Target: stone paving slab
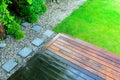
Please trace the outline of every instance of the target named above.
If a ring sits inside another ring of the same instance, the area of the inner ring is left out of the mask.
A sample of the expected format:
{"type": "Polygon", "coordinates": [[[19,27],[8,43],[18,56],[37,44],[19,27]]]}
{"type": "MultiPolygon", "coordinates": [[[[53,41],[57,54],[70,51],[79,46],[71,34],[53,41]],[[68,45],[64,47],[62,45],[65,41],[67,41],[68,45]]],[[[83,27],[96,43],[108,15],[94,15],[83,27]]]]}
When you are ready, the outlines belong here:
{"type": "Polygon", "coordinates": [[[54,33],[52,30],[46,30],[43,34],[48,37],[52,36],[54,33]]]}
{"type": "Polygon", "coordinates": [[[0,48],[2,48],[6,47],[6,43],[0,43],[0,48]]]}
{"type": "Polygon", "coordinates": [[[7,37],[5,41],[3,41],[7,44],[5,48],[0,48],[0,80],[6,80],[16,71],[23,65],[33,56],[39,51],[41,50],[45,43],[46,43],[53,38],[56,34],[55,32],[52,36],[49,37],[43,34],[45,30],[50,30],[56,25],[62,21],[64,19],[74,10],[82,4],[84,0],[68,0],[70,1],[65,0],[61,0],[60,4],[59,5],[54,3],[47,4],[48,8],[47,12],[44,15],[40,16],[39,20],[35,23],[31,24],[32,23],[25,22],[21,24],[21,28],[25,33],[26,37],[24,39],[20,40],[17,41],[12,38],[10,37],[12,36],[7,35],[7,37]],[[6,73],[6,71],[1,68],[3,67],[1,67],[7,60],[12,59],[10,58],[16,59],[14,60],[18,62],[18,64],[10,73],[6,73]],[[28,48],[32,49],[32,54],[28,55],[30,56],[25,57],[25,58],[20,56],[19,54],[18,56],[19,51],[23,48],[27,46],[27,47],[30,47],[28,48]],[[35,46],[31,44],[31,41],[35,39],[36,38],[43,38],[41,39],[45,40],[42,46],[41,44],[40,47],[35,47],[35,46]],[[33,25],[38,25],[42,26],[42,30],[36,31],[38,32],[31,30],[31,26],[35,26],[33,25]]]}
{"type": "Polygon", "coordinates": [[[12,59],[8,60],[4,65],[3,63],[2,67],[5,71],[9,72],[18,64],[12,59]]]}
{"type": "Polygon", "coordinates": [[[20,24],[25,27],[29,27],[31,24],[27,22],[23,22],[25,23],[20,24]]]}
{"type": "Polygon", "coordinates": [[[26,47],[22,49],[19,53],[19,55],[23,56],[21,57],[26,57],[32,53],[32,49],[26,47]]]}
{"type": "Polygon", "coordinates": [[[44,41],[43,39],[37,38],[33,40],[32,43],[33,44],[36,46],[40,46],[44,41]]]}
{"type": "Polygon", "coordinates": [[[32,27],[32,30],[37,31],[38,31],[42,29],[42,27],[38,25],[36,25],[32,27]]]}

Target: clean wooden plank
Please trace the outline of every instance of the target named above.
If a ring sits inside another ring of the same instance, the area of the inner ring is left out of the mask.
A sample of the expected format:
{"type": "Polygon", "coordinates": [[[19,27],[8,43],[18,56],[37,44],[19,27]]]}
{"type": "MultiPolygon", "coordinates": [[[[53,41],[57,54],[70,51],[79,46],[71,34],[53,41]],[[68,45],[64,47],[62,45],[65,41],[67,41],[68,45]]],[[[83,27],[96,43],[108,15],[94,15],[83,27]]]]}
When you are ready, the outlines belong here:
{"type": "Polygon", "coordinates": [[[116,66],[116,63],[109,61],[111,60],[104,61],[102,61],[106,58],[100,57],[97,55],[91,53],[87,51],[86,53],[86,49],[84,52],[80,47],[77,47],[73,45],[68,43],[69,42],[65,42],[61,41],[63,42],[58,41],[54,42],[59,45],[63,46],[68,49],[76,52],[77,53],[81,54],[79,55],[84,55],[85,57],[90,58],[93,60],[97,61],[99,63],[109,67],[113,69],[113,70],[120,71],[120,68],[116,66]],[[92,56],[93,55],[95,56],[92,56]],[[101,59],[100,60],[100,58],[101,58],[101,59]]]}
{"type": "Polygon", "coordinates": [[[51,43],[53,43],[62,35],[60,34],[57,35],[44,47],[47,48],[51,45],[53,44],[51,43]]]}
{"type": "MultiPolygon", "coordinates": [[[[100,58],[103,58],[101,59],[102,60],[106,62],[107,61],[109,64],[113,64],[115,66],[119,68],[120,68],[120,63],[119,60],[116,60],[113,58],[108,56],[106,56],[100,52],[97,52],[98,51],[93,50],[83,45],[79,44],[79,43],[71,42],[70,40],[69,41],[64,40],[64,43],[65,41],[79,48],[79,49],[82,49],[83,52],[87,52],[89,54],[92,53],[91,55],[96,56],[100,59],[100,58]],[[95,53],[93,54],[93,53],[95,53]],[[74,44],[75,43],[75,44],[74,44]]],[[[60,38],[58,39],[59,40],[60,38]]],[[[110,53],[109,53],[110,54],[110,53]]]]}
{"type": "Polygon", "coordinates": [[[88,50],[88,51],[96,54],[100,56],[110,60],[119,64],[120,64],[120,58],[116,57],[118,58],[114,58],[115,55],[115,57],[117,56],[112,53],[110,53],[106,51],[108,53],[103,53],[103,51],[102,53],[103,49],[98,49],[102,51],[98,51],[97,49],[99,48],[96,49],[96,47],[94,48],[89,47],[87,44],[83,45],[85,44],[80,44],[83,42],[79,43],[78,42],[71,40],[73,41],[66,39],[68,38],[62,37],[60,38],[64,38],[62,39],[76,46],[81,47],[86,50],[88,50]],[[101,54],[100,55],[100,53],[101,53],[101,54]],[[113,57],[113,55],[114,55],[114,56],[113,57]]]}
{"type": "Polygon", "coordinates": [[[81,40],[79,40],[75,38],[69,36],[69,35],[60,34],[58,35],[62,35],[60,36],[68,39],[69,42],[69,40],[73,40],[73,42],[76,42],[81,44],[94,50],[100,52],[105,55],[110,56],[108,57],[112,57],[112,59],[116,59],[116,60],[120,61],[120,57],[116,55],[115,55],[112,53],[108,51],[103,49],[91,44],[81,40]]]}

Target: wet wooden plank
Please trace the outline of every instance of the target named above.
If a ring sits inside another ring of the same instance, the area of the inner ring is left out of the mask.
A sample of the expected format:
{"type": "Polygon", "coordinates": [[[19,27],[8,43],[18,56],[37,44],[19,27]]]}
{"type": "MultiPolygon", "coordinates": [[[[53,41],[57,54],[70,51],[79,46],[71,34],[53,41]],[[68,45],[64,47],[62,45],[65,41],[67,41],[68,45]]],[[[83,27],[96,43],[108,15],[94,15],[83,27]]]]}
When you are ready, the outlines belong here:
{"type": "MultiPolygon", "coordinates": [[[[118,73],[116,69],[116,73],[113,74],[112,72],[115,71],[107,66],[103,66],[105,65],[99,63],[92,59],[85,56],[81,56],[77,55],[74,51],[71,51],[70,53],[66,50],[70,50],[66,48],[65,50],[65,48],[66,46],[63,47],[59,45],[55,44],[53,45],[56,46],[62,49],[58,52],[64,53],[63,54],[68,56],[71,57],[72,55],[72,59],[73,58],[79,62],[79,61],[84,64],[100,72],[104,74],[105,73],[107,73],[107,76],[110,76],[114,78],[115,77],[119,78],[118,77],[120,78],[120,76],[119,71],[118,73]]],[[[71,50],[72,50],[72,49],[71,48],[71,50]]],[[[114,67],[114,66],[113,65],[113,67],[114,67]]]]}
{"type": "MultiPolygon", "coordinates": [[[[85,75],[90,77],[96,80],[104,80],[104,79],[95,74],[92,73],[85,69],[74,64],[70,62],[64,58],[59,56],[56,56],[56,54],[51,52],[52,51],[47,50],[46,53],[48,55],[56,59],[55,61],[57,61],[58,60],[63,62],[70,66],[72,67],[70,68],[73,68],[79,72],[82,72],[78,74],[80,75],[81,73],[85,74],[85,75]]],[[[88,80],[90,80],[89,78],[88,80]]],[[[68,70],[68,67],[67,68],[68,70]]],[[[85,78],[86,78],[86,77],[85,76],[85,78]]]]}
{"type": "Polygon", "coordinates": [[[76,39],[66,35],[62,34],[58,34],[46,47],[46,48],[59,56],[60,56],[77,65],[91,72],[92,72],[97,75],[107,80],[120,80],[120,57],[116,55],[112,54],[112,53],[105,50],[97,47],[81,40],[76,39]]]}
{"type": "MultiPolygon", "coordinates": [[[[52,48],[47,49],[53,52],[59,56],[62,57],[71,62],[74,64],[76,64],[76,65],[81,67],[91,72],[104,78],[104,79],[108,78],[108,80],[114,80],[113,78],[103,75],[105,74],[99,73],[97,73],[99,72],[93,69],[88,66],[84,65],[85,64],[80,63],[72,58],[70,58],[70,56],[67,56],[63,54],[61,54],[61,52],[54,51],[52,48]]],[[[71,57],[72,57],[73,56],[71,56],[71,57]]]]}

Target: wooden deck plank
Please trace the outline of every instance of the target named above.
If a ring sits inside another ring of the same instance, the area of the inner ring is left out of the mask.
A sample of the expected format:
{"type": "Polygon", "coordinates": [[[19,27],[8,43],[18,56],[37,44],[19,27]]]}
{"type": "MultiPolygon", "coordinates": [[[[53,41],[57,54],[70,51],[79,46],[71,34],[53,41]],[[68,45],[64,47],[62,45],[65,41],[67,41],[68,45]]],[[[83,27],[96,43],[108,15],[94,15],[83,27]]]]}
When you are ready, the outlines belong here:
{"type": "MultiPolygon", "coordinates": [[[[107,60],[107,63],[112,64],[117,67],[120,68],[120,64],[119,60],[116,60],[111,57],[106,56],[100,52],[98,52],[89,48],[88,48],[85,46],[78,43],[76,44],[75,42],[71,42],[69,39],[69,41],[63,40],[59,38],[58,41],[62,41],[64,44],[64,42],[68,42],[70,44],[75,46],[80,49],[84,52],[89,54],[95,56],[97,56],[97,58],[102,60],[106,62],[107,60]],[[91,54],[91,53],[92,53],[93,54],[91,54]]],[[[110,54],[110,53],[109,52],[109,54],[110,54]]]]}
{"type": "MultiPolygon", "coordinates": [[[[65,38],[62,40],[64,40],[76,46],[81,47],[86,50],[88,50],[88,51],[96,54],[100,56],[115,62],[119,64],[120,66],[120,59],[119,61],[120,58],[116,57],[118,58],[114,58],[112,55],[114,54],[108,53],[107,54],[105,53],[104,54],[102,50],[104,49],[98,49],[102,51],[97,51],[96,48],[89,48],[87,45],[86,43],[86,45],[76,42],[72,40],[72,41],[65,38]],[[101,54],[100,55],[100,53],[101,53],[101,54]],[[108,56],[108,54],[109,54],[109,55],[108,56]]],[[[103,51],[105,52],[105,50],[103,51]]],[[[62,36],[62,38],[63,38],[63,37],[62,36]]],[[[60,37],[60,39],[61,39],[61,38],[60,37]]],[[[107,52],[107,51],[106,50],[106,52],[107,52]]]]}
{"type": "Polygon", "coordinates": [[[119,61],[120,61],[120,57],[116,55],[115,55],[112,53],[108,51],[98,47],[94,45],[91,45],[91,44],[81,40],[71,37],[67,35],[61,34],[59,34],[60,36],[68,38],[69,40],[73,40],[73,42],[76,42],[86,46],[90,48],[95,50],[96,51],[102,52],[104,54],[108,56],[118,60],[119,61]],[[108,55],[108,53],[109,53],[109,54],[108,55]]]}
{"type": "MultiPolygon", "coordinates": [[[[84,63],[88,64],[88,66],[92,67],[97,70],[97,69],[101,69],[99,70],[101,72],[101,70],[104,70],[104,72],[103,73],[107,73],[108,76],[110,76],[111,75],[113,77],[114,76],[114,77],[119,77],[120,78],[120,75],[119,72],[117,72],[117,70],[116,70],[116,73],[114,75],[113,72],[115,71],[113,69],[109,68],[109,67],[105,66],[103,64],[101,64],[92,59],[85,56],[80,56],[76,54],[76,52],[74,52],[74,50],[71,48],[70,50],[72,50],[70,53],[67,50],[69,50],[69,48],[65,46],[63,47],[54,43],[54,46],[59,47],[61,50],[59,52],[67,53],[66,54],[69,53],[68,55],[69,55],[76,58],[75,59],[84,63]],[[85,62],[83,62],[84,60],[85,62]],[[92,66],[89,65],[92,65],[92,66]],[[116,74],[117,73],[117,74],[116,74]]],[[[114,66],[113,67],[114,68],[114,66]]]]}
{"type": "Polygon", "coordinates": [[[56,59],[57,62],[58,60],[64,62],[69,65],[73,68],[77,70],[78,71],[79,71],[88,76],[96,80],[105,80],[103,79],[97,75],[94,74],[89,72],[88,70],[83,69],[83,68],[78,66],[74,64],[73,64],[65,59],[59,56],[55,56],[57,55],[48,50],[46,50],[46,54],[50,56],[51,56],[51,57],[56,59]]]}
{"type": "MultiPolygon", "coordinates": [[[[62,58],[62,60],[61,61],[65,63],[61,63],[61,64],[60,63],[54,63],[57,64],[57,67],[58,69],[62,69],[60,71],[66,71],[66,70],[70,72],[72,72],[73,75],[78,75],[80,77],[86,80],[96,80],[88,75],[83,73],[82,72],[77,70],[75,67],[72,67],[72,65],[74,65],[74,64],[68,64],[68,62],[66,62],[66,60],[62,58]],[[67,67],[66,66],[63,66],[64,64],[67,65],[67,67]],[[81,75],[80,74],[83,74],[84,76],[81,75]],[[86,76],[85,78],[84,76],[86,76]],[[88,77],[86,78],[86,77],[88,77]],[[88,79],[87,79],[88,78],[88,79]]],[[[46,55],[50,57],[48,59],[51,59],[51,60],[47,60],[47,61],[51,61],[54,60],[54,61],[58,61],[59,59],[58,59],[58,56],[56,55],[53,56],[53,53],[51,57],[51,52],[50,51],[46,51],[45,54],[42,54],[46,56],[46,55]]],[[[80,68],[79,68],[80,69],[80,68]]]]}
{"type": "Polygon", "coordinates": [[[83,51],[79,46],[79,48],[73,45],[66,42],[61,41],[63,42],[58,41],[54,42],[62,46],[64,46],[64,47],[69,49],[70,50],[76,51],[75,52],[85,56],[86,57],[91,58],[99,63],[109,67],[117,71],[120,71],[120,69],[117,65],[116,67],[116,63],[113,63],[110,61],[109,60],[105,61],[106,59],[97,55],[91,53],[86,50],[83,51]],[[91,56],[91,54],[92,54],[92,55],[91,56]],[[93,55],[95,56],[92,56],[93,55]],[[105,59],[105,60],[104,61],[104,59],[105,59]]]}
{"type": "Polygon", "coordinates": [[[69,36],[67,36],[63,34],[59,34],[45,47],[49,50],[53,52],[59,56],[60,56],[77,65],[89,71],[94,73],[94,74],[98,75],[106,80],[120,80],[120,57],[113,54],[110,54],[112,53],[105,50],[92,45],[88,43],[81,40],[76,39],[69,36]]]}
{"type": "Polygon", "coordinates": [[[105,79],[111,80],[115,80],[114,79],[108,76],[103,75],[105,74],[99,73],[97,73],[99,72],[93,69],[88,66],[81,64],[77,61],[71,58],[70,57],[60,53],[60,52],[55,51],[51,48],[49,48],[47,49],[53,52],[59,56],[60,56],[73,63],[74,64],[75,64],[87,70],[96,74],[97,75],[99,75],[105,79]]]}
{"type": "MultiPolygon", "coordinates": [[[[86,59],[83,55],[82,57],[77,57],[78,55],[75,55],[75,52],[71,51],[71,53],[67,52],[65,49],[62,48],[59,52],[60,52],[76,60],[79,62],[83,63],[84,65],[90,66],[91,68],[95,69],[97,71],[97,70],[100,72],[104,74],[104,73],[107,73],[107,76],[110,76],[113,77],[114,76],[114,77],[118,77],[120,75],[116,76],[117,74],[113,74],[111,73],[112,69],[108,68],[102,65],[99,66],[98,64],[96,65],[96,62],[89,58],[86,59]],[[103,73],[102,70],[104,70],[103,73]],[[84,57],[84,58],[83,58],[84,57]],[[85,58],[85,59],[84,58],[85,58]]],[[[57,48],[58,46],[60,47],[59,45],[57,45],[57,48]]],[[[56,45],[55,45],[56,46],[56,45]]]]}

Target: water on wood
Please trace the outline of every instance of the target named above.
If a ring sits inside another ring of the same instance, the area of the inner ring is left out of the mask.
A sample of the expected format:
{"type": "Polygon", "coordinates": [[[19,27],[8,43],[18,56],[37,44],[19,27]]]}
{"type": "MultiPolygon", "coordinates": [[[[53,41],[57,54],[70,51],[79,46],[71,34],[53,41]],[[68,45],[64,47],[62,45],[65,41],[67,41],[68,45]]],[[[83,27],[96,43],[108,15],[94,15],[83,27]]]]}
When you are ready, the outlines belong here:
{"type": "Polygon", "coordinates": [[[86,75],[75,68],[73,67],[64,60],[62,59],[61,61],[59,57],[48,51],[47,51],[45,52],[44,53],[35,55],[30,61],[28,61],[27,65],[24,67],[22,67],[9,78],[8,80],[87,80],[89,78],[89,80],[95,80],[92,78],[88,76],[90,75],[86,75]],[[87,79],[85,79],[86,77],[87,79]]]}

